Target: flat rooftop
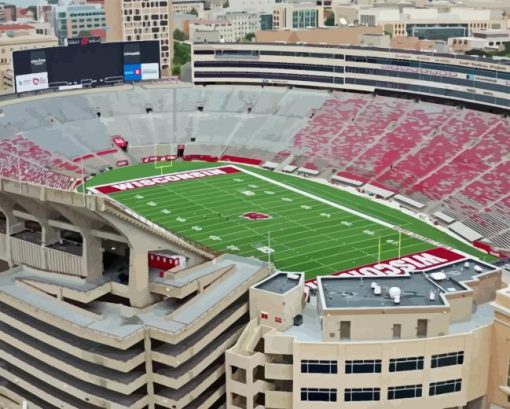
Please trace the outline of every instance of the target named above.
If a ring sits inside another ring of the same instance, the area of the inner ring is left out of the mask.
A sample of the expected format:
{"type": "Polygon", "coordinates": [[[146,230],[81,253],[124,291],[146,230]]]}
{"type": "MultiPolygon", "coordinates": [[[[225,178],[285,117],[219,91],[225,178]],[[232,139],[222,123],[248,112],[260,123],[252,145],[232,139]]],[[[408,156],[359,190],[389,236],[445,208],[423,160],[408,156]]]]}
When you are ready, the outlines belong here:
{"type": "Polygon", "coordinates": [[[388,308],[430,306],[441,306],[446,305],[440,294],[446,292],[467,291],[464,287],[450,278],[437,282],[431,279],[428,274],[416,273],[409,276],[395,277],[378,277],[373,279],[359,278],[322,277],[319,281],[319,295],[323,295],[323,307],[328,309],[345,308],[388,308]],[[395,286],[401,290],[400,303],[396,304],[389,294],[389,289],[395,286]],[[381,288],[381,294],[377,295],[372,287],[372,282],[381,288]],[[430,300],[431,291],[435,294],[435,298],[430,300]]]}
{"type": "Polygon", "coordinates": [[[497,267],[476,260],[471,259],[467,260],[461,261],[432,270],[427,271],[428,274],[435,272],[441,272],[445,273],[448,277],[456,281],[461,282],[469,281],[473,279],[478,275],[487,273],[493,271],[497,270],[497,267]]]}
{"type": "Polygon", "coordinates": [[[283,294],[287,292],[298,285],[302,276],[303,275],[298,273],[292,274],[282,273],[278,273],[265,280],[255,286],[256,289],[264,290],[270,292],[278,294],[283,294]]]}
{"type": "MultiPolygon", "coordinates": [[[[101,301],[94,301],[88,304],[88,309],[80,313],[79,308],[70,309],[67,305],[55,298],[47,296],[41,292],[28,290],[22,283],[23,279],[70,288],[76,291],[90,291],[99,284],[88,283],[84,280],[77,280],[63,275],[46,272],[22,265],[10,270],[0,273],[0,297],[7,296],[15,298],[40,310],[81,327],[115,337],[122,338],[130,336],[147,325],[171,333],[176,333],[191,324],[205,314],[232,292],[259,272],[266,264],[258,260],[232,255],[225,255],[218,258],[213,265],[216,270],[230,266],[234,267],[229,275],[221,280],[221,285],[213,286],[183,304],[178,305],[170,300],[162,301],[143,309],[139,309],[118,304],[101,301]],[[98,317],[92,317],[90,312],[97,313],[98,317]]],[[[211,264],[205,264],[206,272],[211,272],[211,264]]]]}

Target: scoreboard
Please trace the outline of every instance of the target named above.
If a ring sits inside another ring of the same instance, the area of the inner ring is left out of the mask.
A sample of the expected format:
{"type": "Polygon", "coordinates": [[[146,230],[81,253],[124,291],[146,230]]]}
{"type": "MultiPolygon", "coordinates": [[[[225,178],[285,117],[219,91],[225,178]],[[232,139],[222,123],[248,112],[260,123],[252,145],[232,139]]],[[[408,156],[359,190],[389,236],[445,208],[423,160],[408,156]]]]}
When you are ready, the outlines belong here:
{"type": "Polygon", "coordinates": [[[110,85],[126,81],[133,81],[152,80],[160,78],[160,60],[159,41],[138,41],[140,42],[108,43],[85,42],[81,45],[18,51],[13,53],[13,62],[16,93],[42,90],[50,88],[64,89],[110,85]]]}

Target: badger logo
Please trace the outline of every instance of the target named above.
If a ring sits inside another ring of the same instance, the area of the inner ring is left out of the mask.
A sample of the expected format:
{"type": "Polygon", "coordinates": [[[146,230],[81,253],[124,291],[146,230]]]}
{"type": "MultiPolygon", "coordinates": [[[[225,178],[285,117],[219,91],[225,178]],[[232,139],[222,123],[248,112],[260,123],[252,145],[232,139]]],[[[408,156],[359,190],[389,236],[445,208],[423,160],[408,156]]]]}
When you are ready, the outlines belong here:
{"type": "Polygon", "coordinates": [[[271,219],[271,216],[267,214],[256,212],[248,212],[243,214],[240,216],[248,220],[256,220],[271,219]]]}

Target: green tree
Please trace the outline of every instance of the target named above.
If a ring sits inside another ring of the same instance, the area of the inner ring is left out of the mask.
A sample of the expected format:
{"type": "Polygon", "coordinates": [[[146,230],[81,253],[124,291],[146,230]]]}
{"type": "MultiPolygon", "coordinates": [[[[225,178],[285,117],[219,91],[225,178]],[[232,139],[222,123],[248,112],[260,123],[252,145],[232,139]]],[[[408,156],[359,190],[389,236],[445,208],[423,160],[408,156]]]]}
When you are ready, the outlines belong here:
{"type": "Polygon", "coordinates": [[[83,30],[78,33],[78,37],[91,37],[91,32],[87,30],[83,30]]]}
{"type": "Polygon", "coordinates": [[[243,40],[247,42],[252,42],[253,38],[255,37],[255,33],[251,33],[253,32],[249,33],[248,33],[245,35],[243,40]]]}
{"type": "Polygon", "coordinates": [[[35,6],[31,6],[27,7],[33,14],[34,15],[34,19],[38,19],[37,7],[35,6]]]}
{"type": "Polygon", "coordinates": [[[184,41],[187,39],[185,33],[182,31],[178,29],[175,29],[173,33],[173,36],[174,40],[180,41],[184,41]]]}
{"type": "Polygon", "coordinates": [[[192,15],[198,16],[198,11],[194,8],[192,8],[190,12],[188,13],[190,14],[194,14],[192,15]]]}
{"type": "Polygon", "coordinates": [[[496,52],[487,52],[483,50],[478,50],[478,49],[466,51],[466,55],[480,56],[493,57],[491,56],[505,57],[510,58],[510,42],[506,42],[504,43],[503,44],[504,48],[502,51],[496,52]]]}
{"type": "Polygon", "coordinates": [[[172,64],[172,75],[180,75],[181,66],[186,63],[191,61],[191,46],[184,43],[174,42],[174,54],[172,64]]]}
{"type": "Polygon", "coordinates": [[[335,17],[334,12],[331,11],[328,16],[326,20],[325,21],[325,25],[328,26],[334,26],[335,24],[335,17]]]}

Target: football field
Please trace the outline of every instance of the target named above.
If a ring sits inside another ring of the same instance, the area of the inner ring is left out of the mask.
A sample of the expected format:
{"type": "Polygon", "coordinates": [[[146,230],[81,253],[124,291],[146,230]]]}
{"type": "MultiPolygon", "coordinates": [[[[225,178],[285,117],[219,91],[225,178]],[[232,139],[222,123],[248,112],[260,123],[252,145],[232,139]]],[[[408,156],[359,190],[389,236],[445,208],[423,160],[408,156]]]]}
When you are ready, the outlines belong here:
{"type": "Polygon", "coordinates": [[[137,166],[137,172],[122,168],[99,176],[86,186],[90,188],[93,184],[99,192],[105,185],[109,197],[149,220],[190,240],[220,252],[225,252],[272,261],[279,269],[287,271],[305,271],[307,279],[363,265],[436,247],[434,244],[398,232],[389,223],[359,212],[356,208],[265,176],[260,172],[253,172],[248,168],[225,164],[204,164],[175,162],[172,167],[157,169],[154,164],[137,166]],[[219,174],[180,179],[178,175],[186,171],[187,177],[199,168],[208,169],[204,171],[219,174]],[[158,176],[148,181],[143,179],[154,175],[158,176]]]}

